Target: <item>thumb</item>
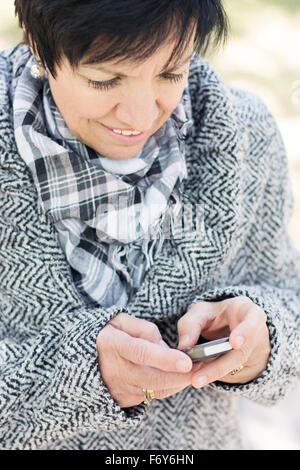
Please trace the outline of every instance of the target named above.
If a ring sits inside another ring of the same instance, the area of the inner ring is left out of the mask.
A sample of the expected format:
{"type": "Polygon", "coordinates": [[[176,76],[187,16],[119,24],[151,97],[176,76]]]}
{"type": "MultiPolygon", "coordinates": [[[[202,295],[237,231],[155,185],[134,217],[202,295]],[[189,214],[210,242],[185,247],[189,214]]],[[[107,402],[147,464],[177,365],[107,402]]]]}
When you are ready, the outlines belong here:
{"type": "Polygon", "coordinates": [[[205,329],[206,329],[218,314],[220,310],[216,304],[220,302],[210,302],[202,301],[195,304],[189,309],[187,313],[180,318],[177,324],[179,340],[178,345],[178,349],[183,349],[192,346],[196,344],[201,333],[205,329]]]}

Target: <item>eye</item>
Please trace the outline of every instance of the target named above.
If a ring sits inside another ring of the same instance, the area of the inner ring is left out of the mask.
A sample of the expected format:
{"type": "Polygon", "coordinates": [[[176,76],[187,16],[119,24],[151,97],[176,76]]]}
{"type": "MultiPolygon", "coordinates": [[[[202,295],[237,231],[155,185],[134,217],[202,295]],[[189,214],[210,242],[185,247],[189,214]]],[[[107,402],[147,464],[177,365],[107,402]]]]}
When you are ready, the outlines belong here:
{"type": "Polygon", "coordinates": [[[173,83],[176,83],[184,79],[184,74],[174,74],[166,73],[162,75],[163,78],[168,80],[169,81],[173,83]]]}
{"type": "Polygon", "coordinates": [[[96,89],[104,90],[106,91],[116,86],[120,79],[119,78],[115,78],[107,81],[100,81],[88,80],[88,86],[92,87],[96,89]]]}
{"type": "MultiPolygon", "coordinates": [[[[89,79],[88,80],[88,86],[93,88],[102,90],[106,91],[118,85],[120,81],[120,78],[116,78],[106,81],[96,81],[89,79]]],[[[167,80],[173,83],[176,83],[184,79],[184,74],[176,74],[166,73],[162,75],[162,78],[167,80]]]]}

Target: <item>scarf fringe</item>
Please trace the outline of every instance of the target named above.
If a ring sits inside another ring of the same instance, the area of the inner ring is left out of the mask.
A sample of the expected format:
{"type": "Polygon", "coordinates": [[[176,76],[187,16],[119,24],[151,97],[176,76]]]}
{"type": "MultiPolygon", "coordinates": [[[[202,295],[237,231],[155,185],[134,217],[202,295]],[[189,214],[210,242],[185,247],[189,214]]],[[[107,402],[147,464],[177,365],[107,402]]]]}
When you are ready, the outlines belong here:
{"type": "Polygon", "coordinates": [[[175,190],[173,193],[176,203],[168,207],[164,214],[151,226],[150,237],[155,237],[152,239],[144,238],[144,239],[128,244],[122,245],[118,244],[110,245],[110,260],[113,268],[122,273],[128,285],[128,292],[139,287],[146,270],[147,272],[154,263],[156,257],[160,255],[165,239],[165,222],[170,223],[171,227],[171,231],[170,236],[175,233],[175,228],[178,223],[178,216],[180,213],[182,208],[182,204],[178,195],[175,190]],[[136,262],[134,263],[130,261],[133,249],[137,250],[136,262]],[[133,275],[134,271],[142,266],[137,277],[133,275]]]}

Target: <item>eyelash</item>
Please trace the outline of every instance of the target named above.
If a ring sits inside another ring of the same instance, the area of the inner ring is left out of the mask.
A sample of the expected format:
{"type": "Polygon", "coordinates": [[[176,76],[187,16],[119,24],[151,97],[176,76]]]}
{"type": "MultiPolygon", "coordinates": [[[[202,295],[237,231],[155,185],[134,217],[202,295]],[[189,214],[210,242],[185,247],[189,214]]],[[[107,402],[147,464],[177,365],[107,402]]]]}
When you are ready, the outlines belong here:
{"type": "MultiPolygon", "coordinates": [[[[107,81],[94,81],[89,79],[88,82],[88,86],[98,89],[106,91],[112,88],[117,85],[120,80],[119,78],[115,78],[107,81]]],[[[173,83],[176,83],[180,81],[184,78],[184,74],[165,74],[164,77],[168,80],[173,83]]]]}

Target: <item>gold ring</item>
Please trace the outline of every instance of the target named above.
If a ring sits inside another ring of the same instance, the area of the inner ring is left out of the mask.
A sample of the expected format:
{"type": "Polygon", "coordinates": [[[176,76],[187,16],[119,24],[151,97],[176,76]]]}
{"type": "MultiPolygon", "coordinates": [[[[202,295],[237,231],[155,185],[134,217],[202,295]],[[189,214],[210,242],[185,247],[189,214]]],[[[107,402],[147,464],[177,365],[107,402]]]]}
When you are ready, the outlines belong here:
{"type": "Polygon", "coordinates": [[[151,400],[155,398],[155,395],[154,390],[142,389],[142,390],[144,394],[144,404],[149,405],[151,401],[151,400]]]}
{"type": "Polygon", "coordinates": [[[229,373],[232,375],[234,375],[238,373],[243,370],[244,366],[242,365],[240,365],[240,366],[234,369],[229,373]]]}

